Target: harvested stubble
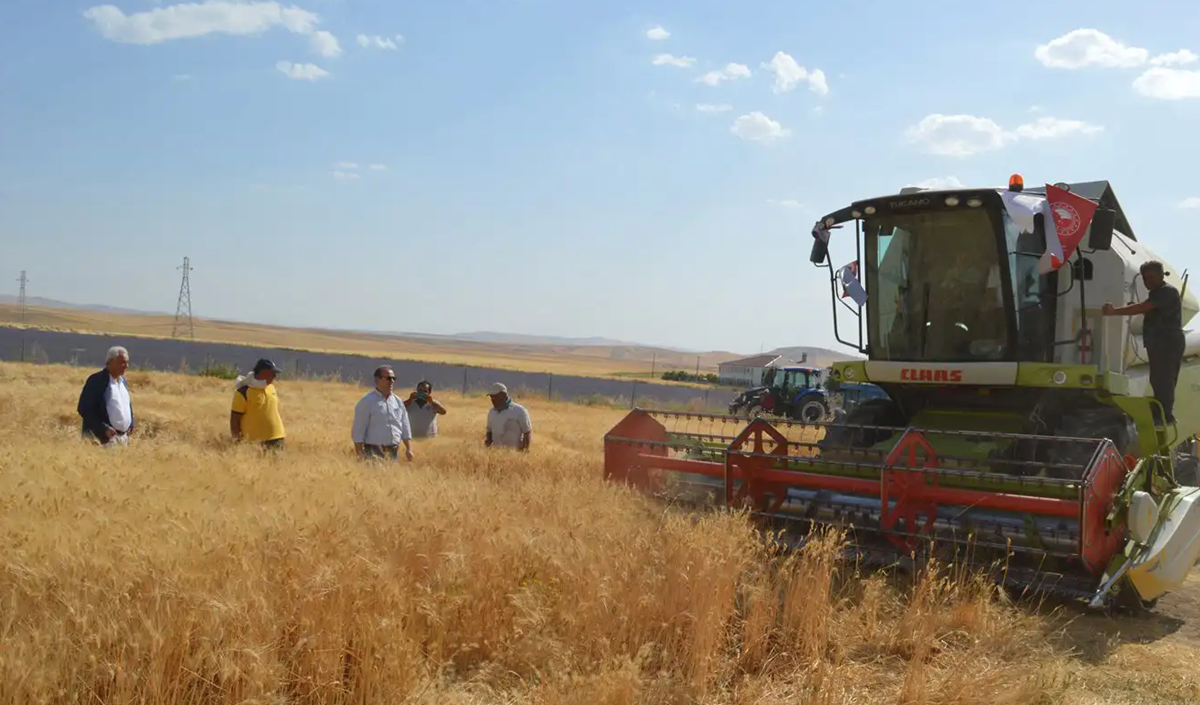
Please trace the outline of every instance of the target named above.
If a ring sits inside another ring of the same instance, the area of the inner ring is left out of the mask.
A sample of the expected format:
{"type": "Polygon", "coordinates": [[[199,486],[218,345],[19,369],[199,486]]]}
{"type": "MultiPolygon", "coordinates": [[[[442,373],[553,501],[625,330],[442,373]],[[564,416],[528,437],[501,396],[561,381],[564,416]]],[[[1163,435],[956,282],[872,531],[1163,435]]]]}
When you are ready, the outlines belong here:
{"type": "Polygon", "coordinates": [[[80,444],[73,408],[84,371],[0,364],[0,488],[3,571],[0,575],[0,701],[7,703],[793,703],[1028,703],[1055,699],[1062,660],[1043,633],[1041,619],[999,604],[985,586],[933,576],[902,590],[877,577],[841,575],[832,560],[838,537],[828,536],[790,558],[771,555],[742,521],[732,515],[677,516],[601,481],[601,437],[622,412],[531,401],[536,445],[529,455],[484,450],[479,443],[487,400],[449,397],[440,439],[419,444],[413,466],[366,467],[349,457],[348,428],[351,408],[363,390],[331,383],[280,381],[280,395],[292,445],[281,458],[264,458],[225,443],[230,386],[216,379],[130,373],[136,411],[144,429],[133,446],[113,453],[80,444]]]}

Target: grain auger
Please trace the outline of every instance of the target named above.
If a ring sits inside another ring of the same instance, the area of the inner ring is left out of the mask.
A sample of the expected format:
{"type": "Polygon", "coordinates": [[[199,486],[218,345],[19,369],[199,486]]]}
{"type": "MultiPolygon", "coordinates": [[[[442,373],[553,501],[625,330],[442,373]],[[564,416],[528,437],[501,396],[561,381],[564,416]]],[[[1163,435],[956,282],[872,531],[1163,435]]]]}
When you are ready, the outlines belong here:
{"type": "MultiPolygon", "coordinates": [[[[710,415],[714,433],[685,420],[704,416],[634,409],[605,436],[605,476],[671,502],[746,508],[755,520],[799,539],[816,524],[845,526],[855,556],[885,563],[914,553],[974,565],[1011,587],[1066,594],[1100,608],[1118,604],[1141,610],[1184,581],[1200,554],[1200,489],[1196,488],[1195,434],[1199,428],[1200,337],[1190,332],[1177,388],[1174,423],[1168,423],[1149,385],[1139,318],[1100,316],[1103,303],[1146,299],[1138,267],[1155,256],[1135,237],[1107,181],[1024,190],[1016,180],[1008,189],[903,190],[900,194],[858,201],[821,219],[813,229],[811,261],[829,273],[835,337],[864,357],[832,365],[833,379],[877,385],[887,396],[866,400],[837,421],[807,423],[710,415]],[[831,266],[831,232],[854,222],[853,260],[842,268],[831,266]]],[[[1169,271],[1167,281],[1182,292],[1184,324],[1200,310],[1184,279],[1169,271]]]]}

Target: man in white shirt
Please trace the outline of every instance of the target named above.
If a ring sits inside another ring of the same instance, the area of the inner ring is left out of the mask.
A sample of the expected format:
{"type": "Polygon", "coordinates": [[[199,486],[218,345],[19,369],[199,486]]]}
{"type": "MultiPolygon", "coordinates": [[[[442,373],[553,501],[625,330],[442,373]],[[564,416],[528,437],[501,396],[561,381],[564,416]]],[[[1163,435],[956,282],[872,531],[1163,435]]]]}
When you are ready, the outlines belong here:
{"type": "Polygon", "coordinates": [[[512,400],[509,396],[506,386],[500,383],[492,384],[489,394],[493,407],[488,413],[485,440],[485,445],[489,447],[498,446],[512,448],[522,451],[528,451],[531,443],[532,427],[530,416],[526,408],[512,400]]]}
{"type": "Polygon", "coordinates": [[[128,445],[129,438],[135,427],[130,395],[125,376],[129,361],[129,353],[124,347],[114,346],[107,351],[105,368],[89,376],[81,392],[76,409],[82,420],[81,437],[92,440],[105,447],[122,446],[128,445]]]}
{"type": "Polygon", "coordinates": [[[403,403],[393,392],[395,374],[390,366],[378,367],[374,374],[375,388],[356,404],[351,434],[356,451],[360,458],[391,458],[397,461],[399,445],[404,444],[406,460],[411,462],[414,456],[411,446],[412,431],[408,415],[403,403]]]}

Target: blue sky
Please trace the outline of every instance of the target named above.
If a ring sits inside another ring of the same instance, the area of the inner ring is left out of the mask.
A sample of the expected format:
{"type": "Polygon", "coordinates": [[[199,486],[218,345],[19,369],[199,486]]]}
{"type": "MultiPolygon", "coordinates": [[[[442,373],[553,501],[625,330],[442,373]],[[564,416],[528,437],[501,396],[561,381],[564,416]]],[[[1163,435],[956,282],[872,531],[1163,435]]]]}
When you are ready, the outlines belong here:
{"type": "Polygon", "coordinates": [[[29,271],[31,296],[173,312],[182,256],[191,256],[195,314],[285,324],[448,333],[479,329],[619,339],[740,352],[800,343],[833,346],[827,276],[807,263],[812,221],[852,200],[923,182],[1002,186],[1013,171],[1030,183],[1110,178],[1140,238],[1177,268],[1199,267],[1200,164],[1200,7],[1187,3],[1068,2],[968,12],[962,3],[657,1],[651,2],[297,0],[293,3],[4,0],[0,9],[0,292],[15,292],[19,270],[29,271]]]}

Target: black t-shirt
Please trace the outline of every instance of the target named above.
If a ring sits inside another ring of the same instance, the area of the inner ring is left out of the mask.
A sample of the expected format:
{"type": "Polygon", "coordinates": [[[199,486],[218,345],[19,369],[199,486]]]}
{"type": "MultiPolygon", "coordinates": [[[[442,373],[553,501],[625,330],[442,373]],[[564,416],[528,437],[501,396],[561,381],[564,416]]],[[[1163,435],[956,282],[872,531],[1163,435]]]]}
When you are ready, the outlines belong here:
{"type": "Polygon", "coordinates": [[[1143,339],[1148,346],[1158,343],[1173,342],[1182,337],[1181,300],[1179,293],[1173,286],[1165,283],[1150,291],[1148,299],[1154,307],[1143,314],[1143,339]]]}

